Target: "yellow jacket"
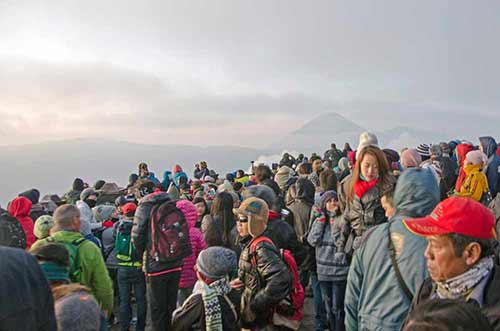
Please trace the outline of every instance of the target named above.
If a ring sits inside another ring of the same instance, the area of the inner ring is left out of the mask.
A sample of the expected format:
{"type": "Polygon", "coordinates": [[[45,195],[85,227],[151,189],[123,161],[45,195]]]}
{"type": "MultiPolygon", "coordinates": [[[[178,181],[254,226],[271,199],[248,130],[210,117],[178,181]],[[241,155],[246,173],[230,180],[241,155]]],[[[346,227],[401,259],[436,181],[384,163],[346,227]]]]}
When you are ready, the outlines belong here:
{"type": "Polygon", "coordinates": [[[460,192],[457,193],[457,196],[468,197],[480,202],[483,194],[489,191],[487,178],[485,174],[481,169],[481,165],[468,165],[464,167],[464,171],[466,175],[466,177],[461,187],[460,192]]]}

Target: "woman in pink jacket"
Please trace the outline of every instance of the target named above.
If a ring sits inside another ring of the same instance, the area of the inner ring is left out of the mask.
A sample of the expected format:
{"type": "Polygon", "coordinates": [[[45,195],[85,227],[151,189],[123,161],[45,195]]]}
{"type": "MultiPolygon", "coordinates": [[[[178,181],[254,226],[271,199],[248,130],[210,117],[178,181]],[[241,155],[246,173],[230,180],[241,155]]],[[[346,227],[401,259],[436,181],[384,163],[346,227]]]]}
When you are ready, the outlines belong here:
{"type": "Polygon", "coordinates": [[[194,268],[199,253],[207,247],[200,229],[196,228],[195,226],[198,219],[198,215],[197,210],[193,203],[187,200],[180,200],[175,203],[177,207],[184,215],[189,227],[189,233],[192,249],[192,254],[184,259],[184,264],[182,268],[181,278],[179,283],[178,304],[181,305],[192,292],[197,279],[194,268]]]}

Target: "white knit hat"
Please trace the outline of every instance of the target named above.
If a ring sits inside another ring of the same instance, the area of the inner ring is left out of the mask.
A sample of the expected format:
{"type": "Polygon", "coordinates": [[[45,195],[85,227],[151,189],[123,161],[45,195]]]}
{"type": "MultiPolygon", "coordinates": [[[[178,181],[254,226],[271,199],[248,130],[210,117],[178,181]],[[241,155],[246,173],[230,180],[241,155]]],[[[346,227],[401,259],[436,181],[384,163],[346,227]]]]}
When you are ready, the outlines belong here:
{"type": "Polygon", "coordinates": [[[358,147],[356,151],[356,159],[358,159],[359,155],[363,149],[369,146],[373,146],[378,147],[378,139],[374,133],[368,132],[364,132],[360,135],[358,147]]]}

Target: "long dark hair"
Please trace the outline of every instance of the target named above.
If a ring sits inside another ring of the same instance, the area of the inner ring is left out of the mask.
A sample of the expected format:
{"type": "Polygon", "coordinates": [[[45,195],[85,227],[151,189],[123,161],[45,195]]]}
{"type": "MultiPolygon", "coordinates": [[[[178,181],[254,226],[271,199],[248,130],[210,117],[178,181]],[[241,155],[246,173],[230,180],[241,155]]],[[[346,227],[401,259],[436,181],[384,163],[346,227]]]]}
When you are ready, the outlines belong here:
{"type": "Polygon", "coordinates": [[[377,185],[380,186],[386,182],[389,175],[389,166],[385,153],[377,147],[373,146],[369,146],[362,149],[356,161],[355,167],[350,184],[348,188],[347,195],[347,203],[349,204],[353,201],[354,197],[354,188],[356,184],[360,179],[361,171],[361,165],[365,155],[371,155],[377,159],[378,166],[379,170],[379,180],[377,185]]]}
{"type": "Polygon", "coordinates": [[[228,247],[233,246],[229,239],[231,230],[232,230],[236,223],[233,211],[234,202],[231,194],[226,192],[219,192],[216,196],[213,202],[211,209],[211,216],[215,219],[219,219],[222,223],[222,240],[223,246],[228,247]]]}

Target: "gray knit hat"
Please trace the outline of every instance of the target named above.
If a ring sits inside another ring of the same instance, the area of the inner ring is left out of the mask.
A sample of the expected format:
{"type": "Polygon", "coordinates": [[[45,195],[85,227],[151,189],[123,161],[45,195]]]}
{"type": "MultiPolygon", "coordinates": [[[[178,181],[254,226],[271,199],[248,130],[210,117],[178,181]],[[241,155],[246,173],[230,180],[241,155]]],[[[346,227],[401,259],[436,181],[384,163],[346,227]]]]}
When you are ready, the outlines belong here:
{"type": "Polygon", "coordinates": [[[73,331],[96,331],[100,330],[100,309],[96,301],[91,294],[83,292],[77,292],[62,298],[55,303],[55,313],[57,321],[58,330],[73,331]]]}
{"type": "Polygon", "coordinates": [[[80,195],[80,200],[84,201],[85,200],[90,196],[94,195],[96,196],[99,194],[92,188],[87,188],[83,190],[80,195]]]}
{"type": "Polygon", "coordinates": [[[216,246],[212,246],[200,252],[199,257],[198,255],[196,266],[199,272],[212,280],[216,280],[222,278],[227,275],[231,274],[237,267],[237,258],[235,252],[227,248],[216,246]]]}

